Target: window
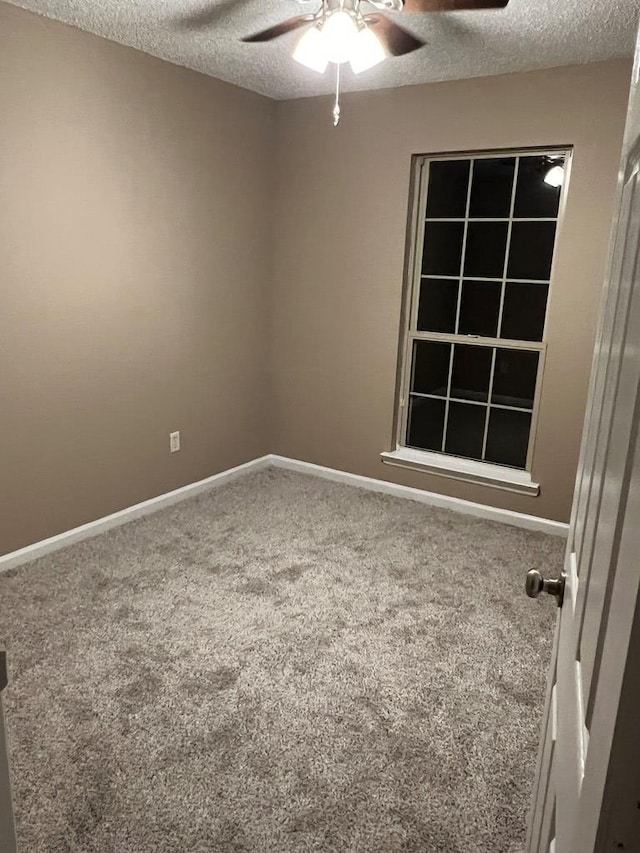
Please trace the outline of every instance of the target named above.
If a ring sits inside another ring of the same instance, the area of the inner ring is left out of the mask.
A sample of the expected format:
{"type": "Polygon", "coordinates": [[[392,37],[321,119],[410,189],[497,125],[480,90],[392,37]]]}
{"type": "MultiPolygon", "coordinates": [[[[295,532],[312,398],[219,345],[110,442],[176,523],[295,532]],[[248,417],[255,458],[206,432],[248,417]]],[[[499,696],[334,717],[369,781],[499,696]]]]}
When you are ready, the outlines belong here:
{"type": "Polygon", "coordinates": [[[524,473],[530,471],[536,415],[541,386],[545,349],[545,322],[562,189],[543,180],[553,165],[567,166],[571,152],[565,149],[442,157],[422,157],[417,160],[415,208],[412,213],[411,271],[407,299],[397,424],[397,451],[386,456],[465,472],[464,479],[504,479],[506,485],[527,483],[524,473]]]}

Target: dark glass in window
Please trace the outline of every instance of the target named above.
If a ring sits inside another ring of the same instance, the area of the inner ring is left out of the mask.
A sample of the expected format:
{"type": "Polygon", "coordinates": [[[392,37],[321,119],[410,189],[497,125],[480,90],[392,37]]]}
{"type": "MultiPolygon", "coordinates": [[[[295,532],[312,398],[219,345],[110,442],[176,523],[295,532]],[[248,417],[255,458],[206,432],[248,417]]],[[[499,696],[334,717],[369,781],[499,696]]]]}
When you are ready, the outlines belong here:
{"type": "Polygon", "coordinates": [[[442,447],[442,441],[445,407],[445,401],[431,398],[410,397],[407,436],[407,445],[419,449],[440,451],[442,447]]]}
{"type": "Polygon", "coordinates": [[[449,408],[445,446],[445,452],[469,458],[480,459],[482,455],[482,450],[485,420],[487,411],[485,406],[451,402],[449,408]]]}
{"type": "Polygon", "coordinates": [[[455,326],[458,292],[458,281],[424,278],[421,280],[418,312],[417,329],[421,331],[448,332],[455,332],[455,326]]]}
{"type": "Polygon", "coordinates": [[[447,161],[431,161],[429,165],[429,175],[426,217],[445,218],[456,218],[465,217],[470,165],[470,160],[451,160],[447,161]]]}
{"type": "Polygon", "coordinates": [[[552,164],[547,157],[535,156],[522,157],[519,164],[514,211],[514,218],[547,217],[557,217],[561,191],[560,187],[555,188],[545,183],[544,178],[552,165],[564,165],[564,159],[554,159],[552,164]]]}
{"type": "Polygon", "coordinates": [[[505,218],[510,216],[511,201],[515,163],[515,157],[502,158],[481,159],[474,161],[470,202],[470,217],[478,217],[505,218]]]}
{"type": "Polygon", "coordinates": [[[450,395],[453,398],[487,402],[491,368],[492,349],[487,347],[455,344],[450,395]]]}
{"type": "Polygon", "coordinates": [[[456,276],[460,275],[462,247],[464,228],[464,223],[426,222],[425,228],[422,264],[422,273],[426,275],[451,275],[456,276]]]}
{"type": "Polygon", "coordinates": [[[414,341],[414,357],[411,390],[422,394],[432,394],[438,396],[446,396],[447,391],[451,345],[447,343],[424,341],[414,341]]]}
{"type": "Polygon", "coordinates": [[[531,422],[531,414],[526,412],[492,408],[490,409],[485,460],[491,462],[525,469],[529,439],[531,422]]]}
{"type": "Polygon", "coordinates": [[[556,222],[514,222],[512,228],[508,268],[508,278],[525,279],[549,280],[551,272],[556,226],[556,222]]]}
{"type": "Polygon", "coordinates": [[[464,275],[478,277],[501,278],[503,273],[508,224],[500,222],[470,222],[468,226],[464,268],[464,275]]]}
{"type": "Polygon", "coordinates": [[[543,336],[548,290],[548,285],[544,283],[534,284],[507,282],[506,285],[501,333],[501,337],[517,340],[541,341],[543,336]]]}
{"type": "Polygon", "coordinates": [[[458,333],[478,335],[488,337],[495,337],[497,333],[501,290],[501,285],[497,282],[475,281],[463,281],[458,333]]]}
{"type": "Polygon", "coordinates": [[[539,354],[533,351],[506,349],[497,349],[492,392],[492,403],[521,408],[532,408],[534,400],[539,354]]]}

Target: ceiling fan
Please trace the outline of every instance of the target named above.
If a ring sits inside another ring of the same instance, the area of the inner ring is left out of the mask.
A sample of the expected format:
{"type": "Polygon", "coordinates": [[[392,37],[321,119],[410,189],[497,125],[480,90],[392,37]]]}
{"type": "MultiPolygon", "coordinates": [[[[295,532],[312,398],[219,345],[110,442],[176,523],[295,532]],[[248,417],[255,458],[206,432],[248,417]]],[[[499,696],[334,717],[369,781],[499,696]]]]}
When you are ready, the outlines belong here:
{"type": "Polygon", "coordinates": [[[420,48],[426,43],[394,21],[378,12],[397,13],[436,12],[491,9],[505,8],[510,0],[323,0],[320,9],[314,14],[299,15],[243,38],[243,42],[256,43],[270,41],[295,30],[307,29],[294,52],[294,58],[311,68],[323,73],[329,62],[340,64],[348,61],[355,73],[366,70],[384,59],[387,55],[402,56],[420,48]],[[373,11],[362,11],[361,5],[372,7],[373,11]]]}
{"type": "MultiPolygon", "coordinates": [[[[427,43],[384,14],[466,11],[501,9],[508,5],[509,0],[321,0],[321,7],[314,13],[298,15],[242,38],[242,42],[255,43],[267,42],[297,30],[304,30],[293,53],[293,58],[313,70],[323,74],[330,62],[336,65],[336,95],[333,113],[334,125],[338,124],[340,115],[339,98],[341,64],[348,63],[356,74],[373,67],[389,56],[403,56],[420,48],[427,43]]],[[[213,22],[213,14],[220,5],[207,12],[202,12],[190,19],[191,25],[206,26],[213,22]]]]}

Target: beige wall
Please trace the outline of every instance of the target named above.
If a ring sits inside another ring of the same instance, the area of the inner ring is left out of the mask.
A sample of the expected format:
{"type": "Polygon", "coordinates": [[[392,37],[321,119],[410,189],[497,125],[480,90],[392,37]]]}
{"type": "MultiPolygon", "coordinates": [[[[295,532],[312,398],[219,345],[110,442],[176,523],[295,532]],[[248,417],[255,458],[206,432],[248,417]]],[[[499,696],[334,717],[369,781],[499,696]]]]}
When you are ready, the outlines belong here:
{"type": "Polygon", "coordinates": [[[0,554],[75,526],[263,454],[269,449],[265,322],[269,257],[274,104],[267,99],[0,3],[0,432],[0,554]],[[183,451],[169,455],[169,431],[182,430],[183,451]]]}
{"type": "Polygon", "coordinates": [[[345,96],[341,126],[332,128],[329,98],[313,98],[278,104],[278,182],[272,311],[272,364],[274,388],[274,451],[283,455],[488,504],[565,521],[569,515],[586,398],[599,294],[603,278],[630,74],[630,63],[620,61],[545,71],[421,86],[345,96]],[[411,158],[412,154],[553,145],[575,146],[566,214],[557,246],[555,279],[550,297],[548,349],[533,468],[533,477],[541,483],[541,495],[535,498],[386,466],[380,462],[380,451],[392,449],[394,397],[411,158]]]}

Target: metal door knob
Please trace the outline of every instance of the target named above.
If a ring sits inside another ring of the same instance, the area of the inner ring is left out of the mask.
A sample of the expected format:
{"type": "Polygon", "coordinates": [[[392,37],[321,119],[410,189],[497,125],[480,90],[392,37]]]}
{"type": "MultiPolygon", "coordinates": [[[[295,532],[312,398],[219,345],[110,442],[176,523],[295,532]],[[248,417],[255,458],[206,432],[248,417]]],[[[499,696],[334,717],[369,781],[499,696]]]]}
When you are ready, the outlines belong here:
{"type": "Polygon", "coordinates": [[[552,579],[544,579],[538,569],[532,569],[527,572],[526,579],[525,588],[527,596],[533,598],[537,598],[542,591],[555,596],[558,607],[562,606],[564,594],[566,576],[563,572],[560,577],[552,579]]]}

